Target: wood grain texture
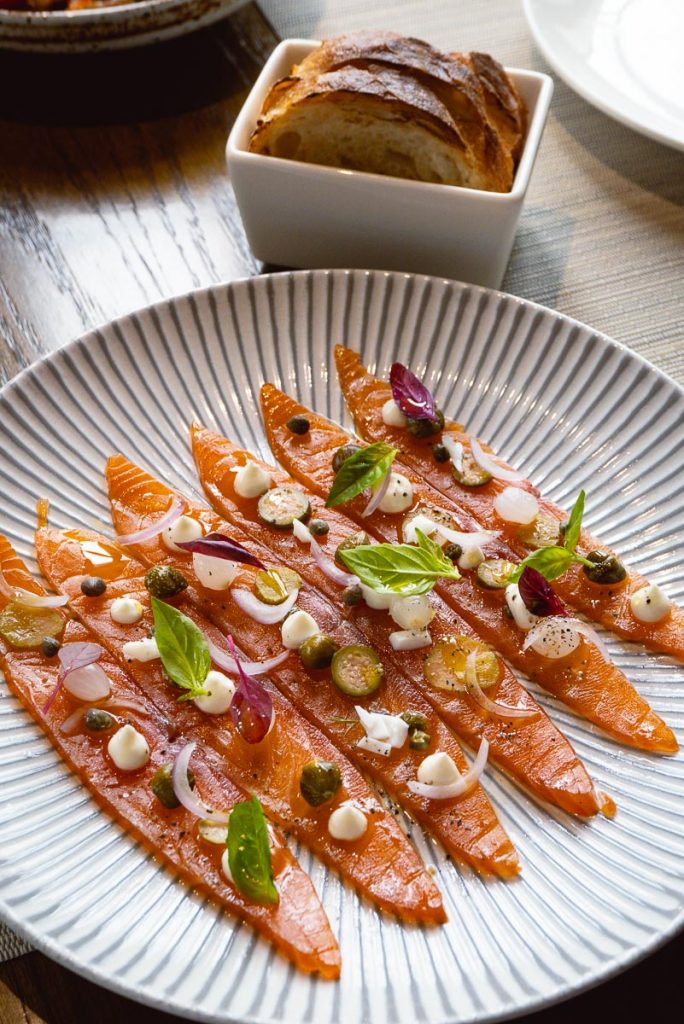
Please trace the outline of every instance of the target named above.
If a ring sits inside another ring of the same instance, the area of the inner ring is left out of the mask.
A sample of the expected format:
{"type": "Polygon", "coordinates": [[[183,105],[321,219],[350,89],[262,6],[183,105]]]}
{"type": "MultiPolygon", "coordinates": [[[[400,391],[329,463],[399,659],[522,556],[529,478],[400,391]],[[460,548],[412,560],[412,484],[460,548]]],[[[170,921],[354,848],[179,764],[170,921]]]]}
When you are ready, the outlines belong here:
{"type": "MultiPolygon", "coordinates": [[[[36,358],[100,322],[163,297],[217,281],[250,275],[259,269],[246,244],[225,169],[223,152],[229,127],[277,37],[258,7],[250,5],[223,23],[180,40],[130,52],[62,57],[0,54],[0,385],[36,358]]],[[[681,156],[615,125],[560,84],[506,283],[510,290],[556,307],[634,345],[684,380],[684,357],[678,341],[684,305],[681,283],[684,183],[681,156]],[[606,241],[601,274],[589,257],[597,247],[597,234],[606,241]]],[[[525,30],[517,4],[494,3],[453,5],[452,0],[403,0],[370,6],[367,1],[263,0],[280,29],[316,35],[364,24],[415,32],[440,45],[493,50],[502,60],[530,67],[543,67],[525,30]]],[[[103,991],[35,952],[0,965],[0,1024],[68,1024],[95,1019],[103,1024],[159,1024],[176,1020],[103,991]]],[[[659,1007],[674,1007],[684,941],[681,937],[624,976],[533,1019],[540,1024],[572,1024],[583,1015],[628,1021],[651,1017],[655,991],[659,1007]]]]}

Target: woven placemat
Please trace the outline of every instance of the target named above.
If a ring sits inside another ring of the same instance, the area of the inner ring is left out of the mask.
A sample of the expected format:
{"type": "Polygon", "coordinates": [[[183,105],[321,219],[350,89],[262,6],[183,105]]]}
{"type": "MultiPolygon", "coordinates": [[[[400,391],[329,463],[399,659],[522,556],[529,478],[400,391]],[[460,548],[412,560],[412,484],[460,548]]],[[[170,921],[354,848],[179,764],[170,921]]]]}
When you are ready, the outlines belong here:
{"type": "MultiPolygon", "coordinates": [[[[554,75],[556,85],[551,111],[503,289],[561,311],[629,345],[684,385],[684,155],[627,129],[586,103],[554,75]]],[[[357,28],[386,28],[418,36],[444,49],[489,51],[506,65],[551,72],[533,43],[519,0],[373,0],[259,0],[260,6],[281,36],[306,36],[318,38],[357,28]]]]}
{"type": "Polygon", "coordinates": [[[11,959],[29,951],[29,946],[20,939],[4,925],[0,922],[0,962],[11,959]]]}

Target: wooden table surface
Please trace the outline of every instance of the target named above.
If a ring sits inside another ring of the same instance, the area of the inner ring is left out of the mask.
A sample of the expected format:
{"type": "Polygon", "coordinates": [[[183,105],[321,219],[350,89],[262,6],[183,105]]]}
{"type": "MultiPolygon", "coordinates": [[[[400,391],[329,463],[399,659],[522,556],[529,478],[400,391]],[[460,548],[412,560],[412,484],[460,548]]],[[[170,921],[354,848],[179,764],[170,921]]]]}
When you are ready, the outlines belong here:
{"type": "MultiPolygon", "coordinates": [[[[250,275],[260,270],[247,246],[225,173],[223,151],[227,132],[251,84],[278,37],[256,6],[250,5],[227,21],[187,38],[143,50],[75,57],[0,54],[0,385],[36,358],[99,323],[162,297],[214,282],[250,275]]],[[[69,1024],[93,1019],[106,1024],[175,1020],[99,989],[35,952],[0,965],[0,1024],[69,1024]]],[[[654,1012],[672,1014],[684,944],[681,937],[624,976],[555,1009],[534,1015],[539,1024],[570,1022],[590,1013],[630,1021],[654,1012]]]]}

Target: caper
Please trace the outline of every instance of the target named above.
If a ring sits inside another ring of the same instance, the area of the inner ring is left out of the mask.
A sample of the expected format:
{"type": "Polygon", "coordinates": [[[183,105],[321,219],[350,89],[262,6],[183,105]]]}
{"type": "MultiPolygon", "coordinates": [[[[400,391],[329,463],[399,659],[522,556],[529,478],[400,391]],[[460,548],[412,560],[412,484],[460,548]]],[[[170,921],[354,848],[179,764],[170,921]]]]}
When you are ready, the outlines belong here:
{"type": "Polygon", "coordinates": [[[353,606],[359,604],[363,598],[363,593],[360,584],[356,584],[346,587],[343,591],[341,597],[344,604],[348,606],[353,606]]]}
{"type": "Polygon", "coordinates": [[[295,415],[287,421],[286,426],[293,434],[299,435],[303,435],[309,432],[310,424],[308,418],[302,415],[295,415]]]}
{"type": "Polygon", "coordinates": [[[305,668],[314,670],[326,668],[330,665],[338,647],[330,636],[322,634],[316,634],[306,639],[299,649],[301,660],[305,668]]]}
{"type": "Polygon", "coordinates": [[[300,779],[300,790],[303,797],[310,806],[316,807],[332,799],[341,785],[341,774],[338,766],[334,763],[316,760],[309,762],[303,767],[300,779]]]}
{"type": "Polygon", "coordinates": [[[425,750],[430,745],[431,739],[430,734],[422,730],[415,730],[412,735],[410,733],[409,746],[410,748],[418,750],[425,750]]]}
{"type": "MultiPolygon", "coordinates": [[[[153,793],[166,808],[173,809],[179,807],[180,803],[175,793],[173,785],[173,763],[166,763],[158,768],[149,784],[153,793]]],[[[195,785],[195,778],[192,769],[188,768],[187,777],[192,789],[195,785]]]]}
{"type": "Polygon", "coordinates": [[[595,564],[591,567],[583,566],[584,572],[591,581],[598,584],[609,585],[618,583],[625,579],[627,572],[623,564],[615,555],[607,551],[595,550],[588,553],[586,558],[595,564]]]}
{"type": "Polygon", "coordinates": [[[175,596],[187,588],[188,582],[184,575],[173,566],[157,565],[149,569],[145,576],[145,585],[152,596],[162,599],[175,596]]]}
{"type": "Polygon", "coordinates": [[[89,731],[96,732],[106,731],[112,728],[115,724],[115,718],[105,710],[98,708],[89,708],[86,712],[84,718],[84,725],[89,731]]]}
{"type": "Polygon", "coordinates": [[[432,448],[433,457],[437,463],[444,463],[448,461],[450,457],[447,449],[443,443],[436,443],[432,448]]]}
{"type": "Polygon", "coordinates": [[[335,553],[335,558],[338,562],[342,561],[340,557],[341,552],[353,549],[360,546],[364,546],[370,544],[370,539],[365,531],[358,531],[353,533],[343,540],[338,546],[335,553]]]}
{"type": "Polygon", "coordinates": [[[56,656],[61,647],[60,641],[54,637],[46,637],[42,640],[41,647],[43,655],[48,658],[52,658],[56,656]]]}
{"type": "Polygon", "coordinates": [[[437,421],[426,419],[420,419],[408,418],[407,425],[407,430],[412,436],[420,438],[431,436],[443,430],[445,421],[444,416],[441,410],[437,409],[436,412],[437,421]]]}
{"type": "Polygon", "coordinates": [[[448,542],[445,546],[443,550],[444,555],[453,562],[457,562],[463,554],[463,549],[460,544],[453,542],[448,542]]]}
{"type": "Polygon", "coordinates": [[[349,443],[339,448],[335,453],[332,460],[332,468],[335,473],[339,472],[342,465],[345,461],[357,452],[360,451],[360,446],[352,443],[349,443]]]}
{"type": "Polygon", "coordinates": [[[429,722],[424,715],[420,713],[411,711],[406,711],[401,714],[401,718],[409,727],[409,731],[413,731],[418,730],[427,731],[429,722]]]}
{"type": "Polygon", "coordinates": [[[107,588],[106,582],[103,578],[95,576],[85,576],[81,583],[81,590],[84,595],[90,597],[98,597],[104,594],[107,588]]]}
{"type": "Polygon", "coordinates": [[[318,519],[314,519],[309,522],[308,526],[311,533],[316,536],[322,536],[327,535],[330,529],[329,524],[324,520],[318,519]]]}

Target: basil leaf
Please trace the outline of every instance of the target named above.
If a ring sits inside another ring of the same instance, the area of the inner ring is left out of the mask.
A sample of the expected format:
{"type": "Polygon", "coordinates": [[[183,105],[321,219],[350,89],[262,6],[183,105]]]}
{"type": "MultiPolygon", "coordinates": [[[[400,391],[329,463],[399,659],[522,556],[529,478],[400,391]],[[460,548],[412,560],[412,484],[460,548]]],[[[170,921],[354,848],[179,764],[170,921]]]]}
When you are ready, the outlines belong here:
{"type": "Polygon", "coordinates": [[[569,551],[574,552],[580,536],[585,500],[585,491],[581,490],[577,499],[573,507],[565,530],[564,539],[564,547],[569,551]]]}
{"type": "Polygon", "coordinates": [[[458,580],[461,576],[457,568],[444,554],[439,546],[417,529],[416,534],[418,545],[387,543],[361,546],[339,552],[339,556],[347,567],[358,576],[362,583],[379,593],[413,596],[426,593],[433,589],[436,580],[441,578],[458,580]]]}
{"type": "Polygon", "coordinates": [[[334,507],[349,501],[381,480],[389,470],[399,451],[382,442],[376,442],[357,452],[344,461],[336,475],[326,502],[326,507],[334,507]]]}
{"type": "Polygon", "coordinates": [[[202,633],[192,620],[170,605],[153,596],[151,600],[155,630],[154,634],[161,657],[164,670],[174,683],[188,692],[181,696],[180,700],[190,700],[207,692],[202,688],[211,667],[211,660],[208,644],[202,633]]]}
{"type": "Polygon", "coordinates": [[[251,900],[258,903],[277,904],[279,900],[278,892],[274,884],[269,836],[261,804],[253,795],[251,801],[238,802],[230,812],[227,837],[228,860],[231,874],[236,888],[251,900]]]}
{"type": "Polygon", "coordinates": [[[590,566],[594,564],[587,559],[563,547],[557,546],[550,546],[539,549],[528,556],[517,565],[510,577],[510,582],[517,582],[520,578],[525,567],[529,566],[539,572],[546,580],[551,581],[557,578],[567,571],[573,563],[578,563],[590,566]]]}

